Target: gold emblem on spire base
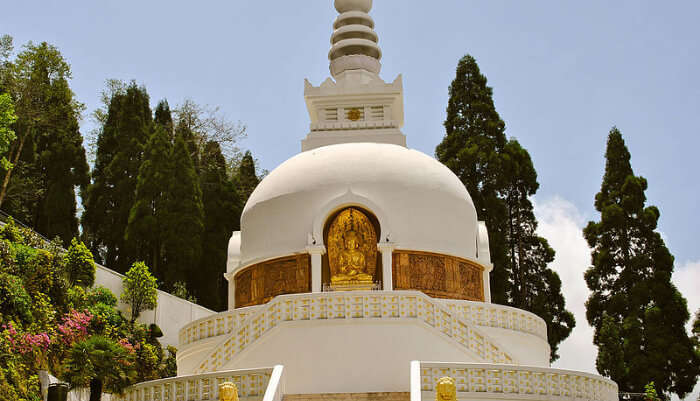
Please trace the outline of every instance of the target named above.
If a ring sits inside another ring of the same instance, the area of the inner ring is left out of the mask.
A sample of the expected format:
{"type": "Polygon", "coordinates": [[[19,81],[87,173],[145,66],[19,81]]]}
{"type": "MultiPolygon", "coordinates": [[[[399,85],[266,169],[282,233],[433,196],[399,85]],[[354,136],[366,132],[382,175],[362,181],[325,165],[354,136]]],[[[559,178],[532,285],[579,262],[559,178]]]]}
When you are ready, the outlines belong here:
{"type": "Polygon", "coordinates": [[[455,380],[450,377],[443,377],[438,380],[436,387],[436,401],[457,401],[456,393],[456,389],[455,380]]]}

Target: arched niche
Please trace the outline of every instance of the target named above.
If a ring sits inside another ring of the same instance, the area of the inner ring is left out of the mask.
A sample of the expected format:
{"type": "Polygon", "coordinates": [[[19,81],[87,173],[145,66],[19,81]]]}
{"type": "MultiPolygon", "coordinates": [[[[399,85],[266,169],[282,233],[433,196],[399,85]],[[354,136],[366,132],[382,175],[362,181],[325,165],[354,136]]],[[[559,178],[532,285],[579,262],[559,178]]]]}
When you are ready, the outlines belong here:
{"type": "Polygon", "coordinates": [[[343,282],[359,280],[354,283],[367,285],[367,281],[362,279],[346,279],[338,277],[344,275],[340,267],[347,263],[347,257],[342,257],[349,252],[350,236],[357,245],[353,252],[358,253],[363,257],[364,270],[356,275],[370,274],[369,283],[382,282],[382,259],[377,249],[377,244],[380,240],[382,233],[380,222],[376,215],[366,208],[355,205],[341,207],[328,216],[323,227],[323,242],[326,247],[326,251],[322,258],[322,285],[326,286],[332,283],[332,278],[336,278],[343,282]]]}

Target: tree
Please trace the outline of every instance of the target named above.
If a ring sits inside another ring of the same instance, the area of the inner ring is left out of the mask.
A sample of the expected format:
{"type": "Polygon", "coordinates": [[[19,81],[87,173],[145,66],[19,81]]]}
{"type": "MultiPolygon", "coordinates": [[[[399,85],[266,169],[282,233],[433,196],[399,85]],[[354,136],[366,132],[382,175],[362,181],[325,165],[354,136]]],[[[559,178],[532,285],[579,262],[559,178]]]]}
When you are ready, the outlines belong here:
{"type": "Polygon", "coordinates": [[[671,282],[674,260],[656,229],[660,212],[655,206],[645,206],[647,182],[643,177],[635,176],[630,163],[630,154],[619,130],[613,126],[608,137],[605,172],[600,191],[595,198],[595,207],[601,214],[600,222],[588,222],[583,234],[592,250],[592,264],[584,275],[587,285],[592,292],[586,304],[587,321],[594,327],[594,343],[599,347],[596,365],[599,372],[617,382],[622,391],[642,393],[648,382],[654,382],[657,390],[666,397],[673,392],[681,398],[691,391],[700,372],[700,360],[684,327],[689,318],[686,301],[671,282]]]}
{"type": "Polygon", "coordinates": [[[126,271],[132,258],[129,254],[125,239],[130,213],[135,200],[138,177],[144,147],[152,131],[152,115],[149,104],[149,97],[145,89],[132,82],[126,89],[121,90],[116,86],[97,139],[97,150],[92,183],[83,197],[85,209],[82,221],[85,241],[91,250],[105,265],[119,272],[126,271]]]}
{"type": "Polygon", "coordinates": [[[505,188],[504,192],[507,211],[507,226],[505,238],[509,252],[507,262],[499,268],[505,271],[508,279],[505,285],[509,304],[532,312],[544,319],[547,323],[547,336],[551,350],[551,361],[556,360],[558,346],[571,332],[576,323],[573,314],[565,308],[565,300],[561,291],[561,281],[557,273],[547,267],[554,259],[555,253],[546,240],[536,234],[537,223],[529,196],[534,195],[539,186],[536,172],[528,152],[515,140],[509,140],[504,149],[502,162],[505,188]]]}
{"type": "Polygon", "coordinates": [[[130,254],[138,259],[147,261],[152,268],[155,276],[163,280],[166,274],[164,240],[169,214],[167,209],[173,170],[172,157],[172,146],[169,139],[169,134],[161,124],[156,124],[154,131],[145,147],[144,159],[140,167],[137,182],[135,201],[130,212],[125,238],[130,249],[130,254]]]}
{"type": "Polygon", "coordinates": [[[157,305],[157,285],[156,278],[149,273],[149,268],[142,262],[135,262],[126,274],[123,280],[123,288],[120,300],[128,305],[131,310],[131,321],[134,322],[138,317],[142,311],[154,309],[157,305]]]}
{"type": "Polygon", "coordinates": [[[82,242],[75,238],[73,238],[70,246],[64,256],[64,264],[68,282],[71,286],[78,285],[84,287],[90,287],[94,284],[96,269],[92,253],[87,248],[82,242]]]}
{"type": "Polygon", "coordinates": [[[16,116],[14,112],[14,105],[9,94],[0,94],[0,169],[9,170],[12,166],[6,156],[11,143],[15,140],[16,136],[14,132],[11,128],[12,124],[16,121],[16,116]]]}
{"type": "Polygon", "coordinates": [[[227,283],[223,276],[226,270],[227,253],[228,241],[233,231],[238,230],[240,226],[240,217],[242,208],[237,191],[231,180],[227,178],[226,162],[217,142],[210,141],[205,148],[201,158],[200,182],[202,191],[204,218],[204,231],[202,237],[202,256],[199,264],[200,268],[195,281],[191,282],[191,288],[196,296],[204,306],[216,310],[221,310],[226,308],[227,283]],[[218,289],[213,292],[212,288],[218,289]]]}
{"type": "Polygon", "coordinates": [[[479,217],[485,220],[489,235],[491,259],[495,267],[491,274],[491,294],[493,301],[528,310],[543,318],[547,323],[552,361],[558,359],[557,346],[570,334],[575,324],[574,315],[565,308],[565,301],[561,291],[561,279],[548,266],[554,259],[554,252],[545,239],[536,234],[537,224],[530,198],[538,190],[537,174],[529,154],[516,140],[506,140],[505,125],[496,111],[486,77],[482,75],[474,58],[468,55],[459,60],[455,77],[450,86],[444,139],[436,148],[436,157],[457,175],[469,192],[479,217]]]}
{"type": "Polygon", "coordinates": [[[238,191],[241,202],[244,205],[260,181],[256,173],[256,169],[255,162],[250,151],[246,151],[240,162],[234,178],[238,191]]]}
{"type": "Polygon", "coordinates": [[[14,126],[16,137],[10,146],[9,159],[12,163],[5,171],[0,194],[0,204],[12,214],[31,224],[36,230],[49,237],[59,236],[66,245],[78,232],[76,213],[75,186],[84,187],[88,182],[88,168],[78,122],[83,106],[74,99],[74,95],[68,84],[71,74],[69,65],[55,47],[45,43],[35,45],[29,42],[14,62],[5,62],[3,66],[3,88],[12,96],[18,118],[14,126]]]}
{"type": "Polygon", "coordinates": [[[184,140],[181,136],[176,136],[172,159],[173,167],[167,203],[168,219],[165,235],[165,252],[168,265],[168,273],[164,278],[165,287],[171,289],[174,283],[178,281],[193,282],[200,273],[195,267],[199,262],[201,255],[201,241],[204,228],[203,219],[202,193],[192,160],[184,140]]]}
{"type": "Polygon", "coordinates": [[[487,84],[487,79],[480,71],[475,59],[467,54],[458,63],[456,75],[449,88],[449,98],[445,126],[446,134],[443,140],[436,148],[436,158],[453,171],[466,187],[471,196],[478,216],[485,220],[489,235],[491,259],[495,267],[491,274],[491,295],[494,302],[507,304],[506,283],[508,279],[506,272],[502,267],[507,263],[507,247],[505,237],[507,214],[505,203],[498,193],[504,188],[501,170],[502,153],[506,144],[505,125],[496,111],[492,98],[492,90],[487,84]]]}
{"type": "Polygon", "coordinates": [[[120,393],[133,382],[137,372],[134,368],[134,350],[128,342],[117,342],[102,336],[93,336],[85,340],[77,343],[71,348],[66,365],[64,379],[74,387],[90,387],[90,401],[100,401],[103,389],[115,393],[120,393]]]}
{"type": "MultiPolygon", "coordinates": [[[[239,152],[237,145],[238,140],[246,136],[246,126],[239,122],[235,123],[230,121],[220,113],[219,107],[214,107],[199,105],[190,99],[186,99],[181,105],[174,110],[179,126],[188,130],[192,136],[188,140],[188,147],[191,143],[198,153],[202,153],[208,142],[213,141],[219,143],[222,149],[222,152],[228,160],[234,158],[239,152]]],[[[193,154],[190,155],[197,166],[197,161],[193,154]]]]}

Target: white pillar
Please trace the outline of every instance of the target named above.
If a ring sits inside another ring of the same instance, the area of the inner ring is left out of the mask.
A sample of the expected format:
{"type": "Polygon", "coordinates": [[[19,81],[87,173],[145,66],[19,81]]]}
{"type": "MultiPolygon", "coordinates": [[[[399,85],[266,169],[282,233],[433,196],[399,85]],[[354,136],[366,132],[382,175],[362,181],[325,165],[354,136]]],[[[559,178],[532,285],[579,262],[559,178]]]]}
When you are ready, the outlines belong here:
{"type": "Polygon", "coordinates": [[[228,283],[228,309],[231,310],[235,309],[235,281],[234,276],[232,272],[228,272],[223,274],[228,283]]]}
{"type": "Polygon", "coordinates": [[[325,245],[310,245],[306,247],[307,252],[311,255],[311,288],[312,292],[316,293],[322,291],[322,255],[326,252],[325,245]]]}
{"type": "Polygon", "coordinates": [[[393,251],[396,247],[397,244],[390,242],[377,243],[377,247],[382,256],[382,270],[383,286],[383,290],[388,291],[393,291],[393,277],[392,270],[393,256],[393,251]]]}
{"type": "Polygon", "coordinates": [[[485,269],[483,273],[483,283],[484,297],[484,301],[487,303],[491,303],[490,284],[490,273],[493,269],[493,264],[489,263],[485,265],[485,269]]]}

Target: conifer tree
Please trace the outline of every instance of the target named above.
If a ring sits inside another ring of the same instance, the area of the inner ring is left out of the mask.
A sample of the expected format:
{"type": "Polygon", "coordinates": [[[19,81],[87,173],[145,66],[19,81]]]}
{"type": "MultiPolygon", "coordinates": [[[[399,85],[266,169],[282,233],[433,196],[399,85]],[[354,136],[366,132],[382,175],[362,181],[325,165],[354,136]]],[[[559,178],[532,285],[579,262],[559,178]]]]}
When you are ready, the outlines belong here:
{"type": "Polygon", "coordinates": [[[163,127],[166,132],[170,135],[172,135],[174,127],[173,122],[172,114],[168,104],[167,100],[164,99],[159,102],[155,110],[154,115],[154,123],[163,127]]]}
{"type": "Polygon", "coordinates": [[[235,183],[238,189],[240,199],[242,204],[244,205],[260,181],[256,173],[255,161],[250,151],[246,151],[238,166],[235,176],[235,183]]]}
{"type": "Polygon", "coordinates": [[[537,223],[529,197],[538,190],[537,175],[528,152],[515,140],[506,141],[505,125],[496,111],[492,97],[492,91],[473,57],[468,55],[459,60],[456,76],[450,86],[447,118],[445,122],[446,136],[436,149],[436,157],[453,171],[465,185],[473,200],[478,217],[485,220],[489,233],[491,260],[495,267],[491,274],[491,295],[493,301],[528,310],[543,318],[547,324],[552,361],[558,358],[557,345],[569,335],[575,324],[574,316],[565,309],[565,301],[561,291],[561,281],[556,273],[546,266],[554,260],[554,252],[545,239],[536,234],[537,223]]]}
{"type": "Polygon", "coordinates": [[[196,267],[201,259],[201,244],[204,227],[203,217],[202,194],[198,177],[184,139],[178,135],[175,139],[172,159],[173,165],[167,204],[168,218],[165,241],[167,266],[168,273],[164,278],[164,282],[167,289],[171,289],[174,283],[179,281],[194,282],[200,273],[196,267]]]}
{"type": "Polygon", "coordinates": [[[49,237],[59,236],[66,246],[78,232],[76,212],[75,186],[84,188],[90,179],[78,121],[83,106],[76,101],[68,83],[71,76],[70,67],[57,49],[44,42],[36,46],[30,42],[13,62],[5,61],[2,66],[3,88],[16,100],[15,109],[18,118],[14,126],[16,137],[10,148],[9,160],[13,163],[5,169],[0,196],[0,202],[5,210],[31,225],[38,231],[49,237]]]}
{"type": "Polygon", "coordinates": [[[111,98],[104,123],[98,135],[96,160],[93,172],[93,181],[86,193],[84,206],[83,223],[85,241],[95,256],[110,268],[123,273],[128,269],[133,259],[129,256],[125,242],[125,235],[131,209],[135,199],[138,173],[140,168],[143,150],[151,132],[152,116],[149,104],[149,97],[145,89],[132,82],[125,90],[115,92],[111,98]]]}
{"type": "Polygon", "coordinates": [[[630,163],[630,154],[618,129],[613,127],[608,137],[605,172],[600,192],[595,196],[595,207],[602,214],[599,222],[589,222],[583,233],[592,250],[592,264],[585,274],[586,283],[592,292],[586,304],[587,320],[595,329],[594,342],[598,347],[597,368],[599,372],[617,382],[621,391],[642,393],[647,383],[654,381],[657,391],[667,396],[674,392],[681,398],[691,391],[700,373],[700,360],[684,326],[689,318],[686,301],[671,282],[674,260],[656,229],[660,211],[654,206],[645,206],[647,182],[643,177],[635,176],[630,163]]]}
{"type": "Polygon", "coordinates": [[[551,361],[557,360],[557,345],[570,334],[576,323],[573,314],[565,308],[565,300],[561,291],[561,281],[557,273],[546,266],[554,260],[555,253],[546,240],[536,234],[537,223],[530,198],[538,188],[537,175],[528,152],[515,140],[510,140],[505,146],[502,163],[505,180],[505,199],[507,211],[507,219],[506,240],[509,252],[507,262],[502,266],[497,266],[507,273],[506,291],[511,305],[533,312],[547,322],[547,336],[551,349],[551,361]]]}
{"type": "Polygon", "coordinates": [[[499,194],[503,187],[501,172],[501,155],[506,144],[505,125],[495,108],[492,97],[492,90],[487,84],[487,79],[480,71],[475,59],[467,54],[458,63],[456,75],[449,88],[449,98],[445,126],[446,134],[442,142],[436,147],[436,158],[456,174],[467,188],[476,209],[478,217],[485,220],[489,233],[491,259],[495,267],[491,274],[491,295],[494,302],[507,304],[506,283],[508,279],[502,266],[507,262],[504,224],[507,216],[505,203],[499,194]]]}
{"type": "Polygon", "coordinates": [[[165,265],[164,236],[169,219],[168,206],[169,193],[173,171],[172,159],[172,145],[165,127],[158,122],[144,150],[144,159],[140,167],[137,182],[135,201],[131,209],[125,236],[129,250],[129,254],[133,256],[135,260],[143,260],[151,267],[154,275],[162,281],[168,269],[165,265]]]}
{"type": "Polygon", "coordinates": [[[242,207],[236,189],[227,176],[226,161],[217,142],[211,141],[206,144],[201,160],[200,180],[202,191],[204,217],[204,233],[202,237],[202,255],[199,271],[191,287],[198,300],[206,307],[217,310],[225,309],[226,305],[227,283],[223,276],[226,270],[227,253],[228,241],[233,231],[238,230],[240,226],[240,216],[242,207]],[[217,287],[217,291],[212,290],[217,287]]]}

